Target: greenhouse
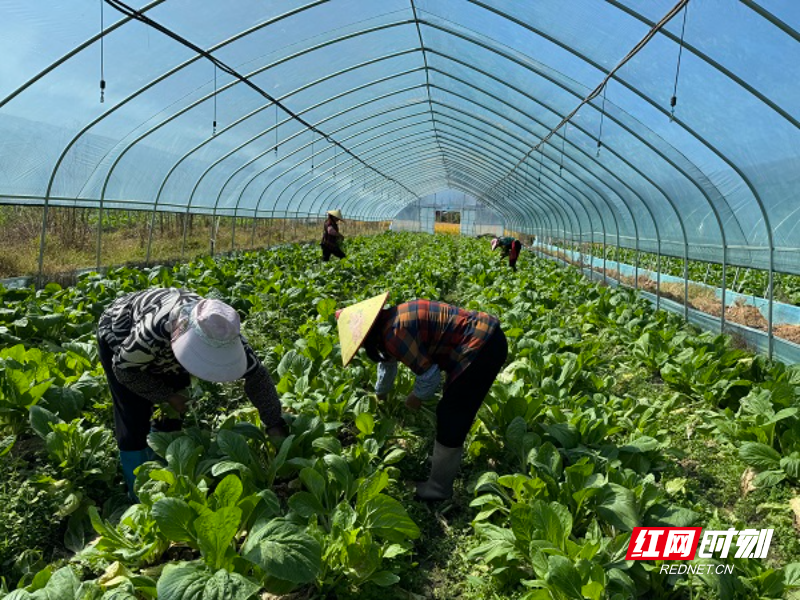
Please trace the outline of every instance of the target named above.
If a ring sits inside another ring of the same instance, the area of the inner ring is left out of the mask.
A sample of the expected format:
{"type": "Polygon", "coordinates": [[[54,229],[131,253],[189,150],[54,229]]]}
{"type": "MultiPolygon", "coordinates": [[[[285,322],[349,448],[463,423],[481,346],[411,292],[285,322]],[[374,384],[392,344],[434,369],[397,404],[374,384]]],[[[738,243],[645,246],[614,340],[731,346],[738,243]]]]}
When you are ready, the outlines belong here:
{"type": "Polygon", "coordinates": [[[201,2],[189,0],[0,0],[0,378],[0,600],[228,600],[342,598],[557,600],[800,598],[800,53],[800,4],[792,0],[312,0],[201,2]]]}

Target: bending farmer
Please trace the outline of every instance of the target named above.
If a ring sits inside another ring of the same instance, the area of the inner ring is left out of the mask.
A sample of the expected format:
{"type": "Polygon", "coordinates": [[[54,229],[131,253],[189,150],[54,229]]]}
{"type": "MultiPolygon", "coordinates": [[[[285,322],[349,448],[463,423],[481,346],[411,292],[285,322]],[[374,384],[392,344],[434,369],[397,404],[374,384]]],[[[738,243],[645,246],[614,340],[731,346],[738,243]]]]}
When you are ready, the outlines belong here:
{"type": "MultiPolygon", "coordinates": [[[[182,392],[190,383],[190,374],[208,381],[223,382],[244,378],[246,394],[258,411],[270,437],[286,437],[287,431],[282,417],[280,401],[269,373],[241,335],[239,316],[233,308],[219,300],[205,299],[190,291],[173,288],[156,288],[128,294],[117,299],[101,316],[97,333],[99,353],[113,399],[115,428],[123,474],[129,493],[133,497],[134,469],[154,457],[146,444],[155,405],[166,402],[181,415],[186,411],[188,398],[182,392]]],[[[166,419],[154,424],[154,430],[171,431],[180,429],[181,419],[166,419]]]]}
{"type": "Polygon", "coordinates": [[[384,310],[383,306],[388,296],[387,292],[368,300],[348,307],[340,312],[338,323],[344,365],[348,364],[362,344],[371,359],[379,364],[378,394],[384,395],[392,386],[399,361],[409,367],[417,376],[414,389],[405,402],[411,408],[419,408],[421,401],[434,393],[438,384],[439,370],[447,374],[444,393],[436,408],[437,424],[430,479],[417,485],[417,495],[423,499],[436,500],[452,497],[453,484],[461,459],[463,444],[480,406],[506,359],[508,350],[507,341],[497,318],[485,313],[469,311],[440,302],[425,300],[415,300],[384,310]]]}
{"type": "Polygon", "coordinates": [[[492,251],[499,247],[501,248],[501,253],[503,258],[507,256],[509,259],[509,266],[516,272],[516,263],[520,253],[522,246],[520,241],[512,237],[501,237],[492,239],[491,244],[492,251]]]}
{"type": "Polygon", "coordinates": [[[331,254],[341,259],[346,256],[340,246],[340,242],[345,238],[339,231],[338,222],[343,220],[341,211],[337,209],[338,210],[328,211],[326,220],[324,224],[323,236],[321,243],[323,261],[329,261],[331,254]]]}

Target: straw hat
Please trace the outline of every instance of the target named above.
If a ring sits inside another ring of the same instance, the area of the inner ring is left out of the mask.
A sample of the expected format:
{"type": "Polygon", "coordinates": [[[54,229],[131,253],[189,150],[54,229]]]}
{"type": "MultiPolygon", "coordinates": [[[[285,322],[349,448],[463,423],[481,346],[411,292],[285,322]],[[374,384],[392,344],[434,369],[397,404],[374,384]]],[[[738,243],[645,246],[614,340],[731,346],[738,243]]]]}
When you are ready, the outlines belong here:
{"type": "Polygon", "coordinates": [[[246,371],[247,360],[240,333],[240,321],[237,311],[227,304],[217,299],[203,299],[198,302],[181,307],[178,318],[171,335],[171,347],[178,362],[191,374],[204,380],[216,382],[226,382],[241,378],[246,371]]]}
{"type": "Polygon", "coordinates": [[[344,220],[341,211],[338,209],[335,210],[327,211],[327,214],[337,219],[338,220],[344,220]]]}
{"type": "Polygon", "coordinates": [[[345,308],[337,312],[338,326],[343,366],[347,366],[365,340],[389,296],[389,290],[379,295],[345,308]]]}

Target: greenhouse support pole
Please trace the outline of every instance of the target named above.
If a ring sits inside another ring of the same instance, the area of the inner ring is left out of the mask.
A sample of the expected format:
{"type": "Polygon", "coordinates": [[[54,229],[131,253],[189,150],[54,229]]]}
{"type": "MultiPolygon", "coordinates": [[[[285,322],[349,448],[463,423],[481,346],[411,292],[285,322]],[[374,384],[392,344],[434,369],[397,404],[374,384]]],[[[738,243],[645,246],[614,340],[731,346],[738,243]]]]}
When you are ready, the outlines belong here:
{"type": "Polygon", "coordinates": [[[235,243],[236,229],[237,219],[236,214],[236,210],[234,210],[233,222],[232,227],[231,250],[231,251],[235,251],[236,247],[235,243]]]}
{"type": "Polygon", "coordinates": [[[253,225],[251,233],[251,248],[255,248],[255,241],[257,225],[258,220],[257,213],[257,209],[254,209],[253,221],[253,225]]]}
{"type": "Polygon", "coordinates": [[[180,260],[183,261],[184,257],[185,250],[187,237],[187,228],[189,211],[188,213],[188,206],[185,215],[183,228],[181,248],[180,255],[180,260]]]}
{"type": "Polygon", "coordinates": [[[544,222],[540,216],[539,223],[539,231],[540,249],[541,257],[546,258],[548,254],[548,251],[545,246],[546,242],[545,230],[545,226],[544,222]]]}
{"type": "MultiPolygon", "coordinates": [[[[153,235],[155,223],[156,210],[156,206],[154,206],[151,217],[148,238],[148,242],[146,252],[145,265],[148,266],[150,265],[151,251],[153,239],[153,235]]],[[[184,217],[184,221],[186,221],[186,217],[184,217]]]]}
{"type": "Polygon", "coordinates": [[[290,243],[291,234],[290,231],[291,224],[289,220],[289,216],[288,207],[284,211],[283,216],[281,220],[280,235],[280,242],[282,245],[285,244],[290,243]]]}
{"type": "Polygon", "coordinates": [[[546,248],[547,240],[545,233],[546,233],[546,227],[544,222],[540,216],[539,222],[540,238],[541,244],[540,249],[542,258],[546,258],[549,254],[549,249],[546,248]]]}
{"type": "Polygon", "coordinates": [[[98,211],[98,226],[96,248],[96,267],[99,272],[101,264],[102,242],[103,211],[103,199],[101,195],[101,197],[98,211]]]}
{"type": "Polygon", "coordinates": [[[723,245],[722,262],[721,300],[721,315],[720,319],[721,333],[724,333],[725,329],[726,305],[727,269],[727,245],[723,245]]]}
{"type": "MultiPolygon", "coordinates": [[[[589,232],[590,248],[594,246],[594,224],[592,221],[591,217],[589,217],[588,226],[589,224],[589,232]]],[[[582,272],[584,264],[584,259],[583,255],[584,245],[583,240],[581,240],[579,260],[579,270],[582,272]]],[[[587,218],[588,216],[588,209],[587,211],[587,218]]],[[[589,255],[591,258],[591,253],[589,255]]]]}
{"type": "Polygon", "coordinates": [[[209,240],[210,248],[209,248],[211,256],[214,256],[215,252],[216,242],[216,235],[218,231],[218,225],[219,217],[213,214],[210,221],[209,240]]]}
{"type": "Polygon", "coordinates": [[[267,247],[271,247],[274,243],[273,239],[274,219],[274,215],[275,211],[274,204],[270,212],[269,225],[267,229],[267,247]]]}
{"type": "Polygon", "coordinates": [[[684,279],[684,319],[688,322],[688,313],[689,307],[688,300],[689,296],[688,263],[688,244],[685,243],[684,250],[684,267],[683,271],[684,279]]]}
{"type": "MultiPolygon", "coordinates": [[[[566,257],[571,260],[572,250],[572,244],[574,244],[575,234],[574,230],[574,226],[571,219],[568,219],[570,232],[569,231],[570,238],[570,242],[569,255],[566,257]]],[[[566,230],[565,233],[566,236],[566,230]]],[[[565,223],[566,225],[566,220],[565,223]]],[[[569,265],[564,265],[567,266],[569,265]]]]}
{"type": "Polygon", "coordinates": [[[639,274],[640,253],[639,244],[639,238],[637,235],[636,244],[635,267],[635,276],[634,287],[637,291],[639,288],[638,280],[639,274]]]}
{"type": "Polygon", "coordinates": [[[774,337],[773,328],[774,322],[774,248],[774,244],[770,244],[770,263],[768,284],[769,288],[768,307],[768,358],[772,359],[773,355],[774,337]]]}
{"type": "MultiPolygon", "coordinates": [[[[573,209],[574,214],[575,214],[578,231],[578,237],[577,248],[578,260],[579,266],[581,263],[581,246],[583,239],[584,234],[580,219],[577,212],[573,209]]],[[[573,239],[574,237],[574,228],[573,230],[573,239]]],[[[571,257],[573,261],[574,263],[574,257],[571,257]]],[[[572,243],[575,244],[574,238],[572,243]]],[[[571,204],[569,208],[572,208],[571,204]]],[[[584,205],[584,210],[586,210],[585,207],[584,205]]],[[[573,254],[574,256],[574,249],[573,254]]]]}
{"type": "Polygon", "coordinates": [[[537,217],[536,223],[534,229],[536,237],[537,256],[544,259],[544,251],[542,233],[542,227],[541,222],[537,217]]]}
{"type": "Polygon", "coordinates": [[[47,223],[49,207],[49,198],[46,198],[43,210],[42,224],[41,231],[38,264],[37,287],[43,287],[43,268],[46,236],[47,230],[47,223]]]}
{"type": "Polygon", "coordinates": [[[656,271],[657,275],[656,300],[656,309],[659,310],[660,308],[660,303],[661,293],[660,289],[661,279],[661,243],[659,238],[657,250],[657,254],[656,271]]]}

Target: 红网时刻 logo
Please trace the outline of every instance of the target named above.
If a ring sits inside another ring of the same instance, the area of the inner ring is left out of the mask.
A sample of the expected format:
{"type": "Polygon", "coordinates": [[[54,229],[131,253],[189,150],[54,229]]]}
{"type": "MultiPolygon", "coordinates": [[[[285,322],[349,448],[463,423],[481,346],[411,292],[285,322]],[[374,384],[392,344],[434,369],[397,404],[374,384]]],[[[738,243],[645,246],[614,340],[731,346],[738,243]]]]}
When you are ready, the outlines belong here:
{"type": "MultiPolygon", "coordinates": [[[[634,527],[625,560],[694,561],[695,557],[706,559],[747,558],[766,558],[773,534],[773,529],[750,529],[704,530],[700,527],[634,527]]],[[[662,565],[661,572],[668,572],[672,574],[689,572],[708,572],[712,568],[732,572],[732,565],[696,565],[692,567],[684,566],[683,572],[674,566],[662,565]]]]}

